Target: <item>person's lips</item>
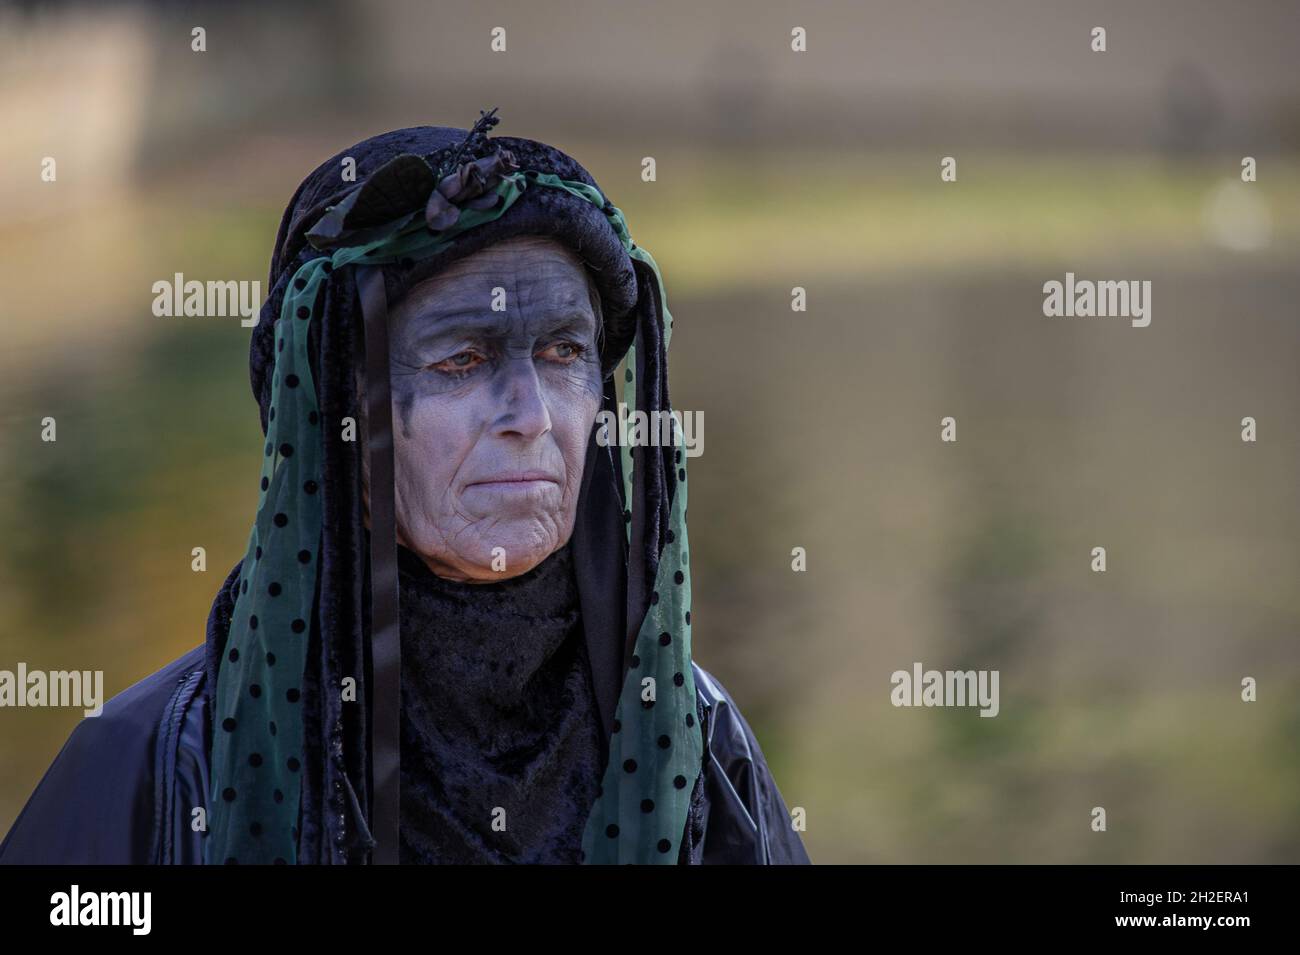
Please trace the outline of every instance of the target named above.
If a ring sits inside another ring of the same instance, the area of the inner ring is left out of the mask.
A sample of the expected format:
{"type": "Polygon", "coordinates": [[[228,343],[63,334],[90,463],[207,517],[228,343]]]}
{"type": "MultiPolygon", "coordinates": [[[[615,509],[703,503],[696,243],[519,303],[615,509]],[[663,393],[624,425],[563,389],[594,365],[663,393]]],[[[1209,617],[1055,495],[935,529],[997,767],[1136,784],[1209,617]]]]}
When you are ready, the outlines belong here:
{"type": "Polygon", "coordinates": [[[543,487],[547,484],[559,485],[559,478],[549,472],[538,470],[526,470],[528,471],[508,472],[490,476],[469,483],[466,487],[477,487],[486,489],[505,490],[525,490],[543,487]]]}

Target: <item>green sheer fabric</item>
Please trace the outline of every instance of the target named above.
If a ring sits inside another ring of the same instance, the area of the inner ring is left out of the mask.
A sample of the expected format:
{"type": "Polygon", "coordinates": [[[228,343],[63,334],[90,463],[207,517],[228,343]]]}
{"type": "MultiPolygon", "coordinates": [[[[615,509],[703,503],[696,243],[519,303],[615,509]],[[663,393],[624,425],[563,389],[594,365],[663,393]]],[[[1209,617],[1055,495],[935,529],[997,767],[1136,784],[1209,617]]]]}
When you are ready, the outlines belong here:
{"type": "MultiPolygon", "coordinates": [[[[300,693],[316,591],[322,515],[320,495],[323,428],[308,358],[308,335],[323,285],[333,270],[355,263],[379,265],[430,256],[444,249],[458,234],[502,215],[530,186],[563,189],[604,209],[606,199],[590,185],[530,169],[504,175],[494,189],[503,200],[491,209],[462,209],[455,225],[432,234],[420,219],[368,244],[339,248],[301,265],[286,291],[275,337],[275,362],[258,509],[245,554],[215,696],[206,863],[296,863],[303,732],[300,693]]],[[[641,626],[617,705],[608,766],[584,832],[583,857],[586,863],[675,863],[704,749],[696,714],[696,692],[690,660],[690,582],[686,525],[686,456],[678,455],[678,478],[670,512],[669,531],[650,606],[641,626]]],[[[663,308],[665,350],[672,329],[659,269],[649,253],[632,242],[622,213],[614,207],[605,214],[631,256],[647,264],[656,276],[663,308]]],[[[635,352],[627,358],[625,402],[635,410],[635,352]]],[[[632,502],[630,448],[621,448],[627,500],[632,502]]]]}

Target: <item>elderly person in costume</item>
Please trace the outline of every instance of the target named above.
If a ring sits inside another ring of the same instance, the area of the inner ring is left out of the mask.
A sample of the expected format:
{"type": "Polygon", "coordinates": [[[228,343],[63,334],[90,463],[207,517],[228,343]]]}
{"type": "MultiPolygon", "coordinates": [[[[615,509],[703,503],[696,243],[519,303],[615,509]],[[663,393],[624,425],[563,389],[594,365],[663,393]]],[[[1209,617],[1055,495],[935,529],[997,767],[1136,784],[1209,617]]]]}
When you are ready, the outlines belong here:
{"type": "Polygon", "coordinates": [[[271,863],[805,863],[809,861],[751,730],[722,684],[692,661],[686,458],[674,446],[613,447],[597,416],[623,402],[644,412],[668,411],[666,353],[673,325],[655,260],[632,241],[622,215],[574,158],[535,140],[492,136],[494,110],[468,130],[416,126],[368,139],[325,162],[300,185],[282,219],[271,263],[271,291],[251,341],[251,376],[264,434],[258,510],[247,548],[212,605],[206,643],[118,696],[74,731],[0,848],[0,862],[271,863]],[[344,181],[345,159],[355,161],[356,181],[344,181]]]}

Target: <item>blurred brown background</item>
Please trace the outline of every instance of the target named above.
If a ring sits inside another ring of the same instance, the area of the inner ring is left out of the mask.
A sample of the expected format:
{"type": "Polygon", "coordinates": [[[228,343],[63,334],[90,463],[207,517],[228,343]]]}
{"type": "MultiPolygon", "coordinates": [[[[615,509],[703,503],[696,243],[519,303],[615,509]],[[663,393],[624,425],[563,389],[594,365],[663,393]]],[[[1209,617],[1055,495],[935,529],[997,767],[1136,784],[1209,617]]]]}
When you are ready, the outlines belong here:
{"type": "MultiPolygon", "coordinates": [[[[334,2],[21,4],[0,12],[0,669],[102,669],[111,696],[201,642],[210,599],[248,540],[261,442],[238,319],[155,318],[151,283],[172,277],[263,280],[280,213],[302,176],[336,150],[385,129],[420,124],[464,126],[497,105],[503,134],[538,137],[572,153],[590,170],[662,267],[676,324],[672,360],[673,406],[705,413],[705,454],[690,464],[696,658],[730,689],[760,738],[787,803],[807,809],[806,843],[815,862],[1296,862],[1300,856],[1300,457],[1299,453],[1300,7],[1290,2],[713,3],[334,2]],[[1001,713],[891,707],[889,675],[912,665],[1001,670],[1001,713]],[[1153,323],[1043,317],[1042,284],[1069,271],[1083,278],[1152,280],[1153,323]],[[939,418],[957,418],[958,443],[939,443],[939,418]],[[1107,547],[1109,572],[1089,572],[1091,547],[1107,547]],[[1241,157],[1258,159],[1259,182],[1240,183],[1241,157]],[[1091,807],[1107,807],[1109,832],[1089,831],[1091,807]],[[939,182],[941,157],[957,157],[958,182],[939,182]],[[1259,702],[1240,702],[1242,677],[1259,679],[1259,702]],[[39,441],[43,416],[58,418],[58,443],[39,441]],[[1107,27],[1108,52],[1090,52],[1091,27],[1107,27]],[[791,287],[808,288],[808,312],[790,311],[791,287]],[[1258,444],[1239,440],[1245,415],[1259,420],[1258,444]],[[790,52],[792,27],[807,28],[808,53],[790,52]],[[192,547],[207,547],[208,573],[190,571],[192,547]],[[657,158],[658,182],[640,181],[641,157],[657,158]],[[808,572],[790,571],[793,546],[808,548],[808,572]],[[507,53],[489,51],[494,26],[507,28],[507,53]],[[43,157],[57,158],[58,182],[40,181],[43,157]],[[193,27],[206,28],[207,52],[191,51],[193,27]]],[[[5,831],[81,714],[73,709],[0,709],[0,831],[5,831]]]]}

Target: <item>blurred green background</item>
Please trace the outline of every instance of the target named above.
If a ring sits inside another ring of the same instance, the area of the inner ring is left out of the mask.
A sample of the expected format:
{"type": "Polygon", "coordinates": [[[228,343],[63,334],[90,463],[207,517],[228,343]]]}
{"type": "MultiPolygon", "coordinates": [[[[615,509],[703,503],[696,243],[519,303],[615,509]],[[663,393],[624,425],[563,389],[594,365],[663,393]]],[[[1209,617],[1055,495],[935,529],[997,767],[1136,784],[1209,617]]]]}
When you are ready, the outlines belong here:
{"type": "MultiPolygon", "coordinates": [[[[361,138],[406,124],[466,125],[497,105],[501,134],[545,139],[586,165],[660,263],[676,323],[671,360],[673,406],[705,413],[705,454],[691,463],[695,657],[730,689],[759,737],[787,804],[807,810],[806,844],[814,862],[1294,862],[1300,860],[1300,386],[1300,87],[1295,3],[748,3],[369,3],[336,1],[295,4],[23,4],[0,13],[0,594],[0,668],[102,669],[111,696],[201,642],[211,597],[243,551],[254,510],[261,437],[239,319],[154,318],[152,283],[161,279],[264,279],[279,217],[298,181],[321,160],[361,138]],[[912,665],[1000,670],[1002,713],[891,707],[889,675],[912,665]],[[1065,275],[1153,281],[1153,323],[1043,317],[1042,284],[1065,275]],[[939,442],[939,418],[957,418],[958,443],[939,442]],[[1258,159],[1259,182],[1240,183],[1241,157],[1258,159]],[[1108,573],[1089,572],[1092,547],[1108,548],[1108,573]],[[958,182],[939,182],[941,157],[958,159],[958,182]],[[40,418],[58,419],[58,443],[40,442],[40,418]],[[1089,831],[1091,807],[1107,807],[1108,832],[1089,831]],[[808,53],[790,52],[792,27],[808,29],[808,53]],[[1244,676],[1259,680],[1259,702],[1239,701],[1244,676]],[[1245,415],[1259,420],[1258,443],[1239,440],[1245,415]],[[1108,28],[1108,52],[1089,51],[1095,25],[1108,28]],[[507,52],[489,52],[492,27],[507,28],[507,52]],[[808,312],[791,312],[791,287],[807,288],[808,312]],[[192,547],[207,548],[208,572],[190,571],[192,547]],[[641,182],[641,157],[656,157],[658,181],[641,182]],[[808,549],[807,573],[790,571],[794,546],[808,549]],[[58,182],[40,181],[43,157],[57,158],[58,182]],[[191,51],[193,27],[206,29],[207,52],[191,51]]],[[[0,831],[5,831],[79,717],[79,710],[0,709],[0,831]]]]}

